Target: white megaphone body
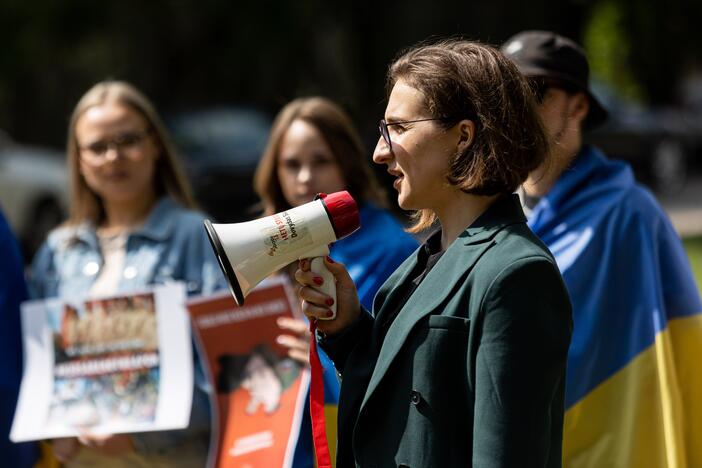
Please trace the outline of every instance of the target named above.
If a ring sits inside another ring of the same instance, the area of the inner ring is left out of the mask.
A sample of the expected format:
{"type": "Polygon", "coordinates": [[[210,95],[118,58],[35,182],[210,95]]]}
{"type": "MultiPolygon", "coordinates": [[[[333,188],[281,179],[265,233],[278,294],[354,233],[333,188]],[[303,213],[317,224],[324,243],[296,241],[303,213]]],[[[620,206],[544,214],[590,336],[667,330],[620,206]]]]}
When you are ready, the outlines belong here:
{"type": "MultiPolygon", "coordinates": [[[[354,232],[360,227],[358,207],[348,192],[342,191],[327,195],[319,194],[312,202],[269,216],[248,222],[227,224],[213,224],[208,220],[204,221],[207,233],[220,265],[228,281],[232,293],[238,305],[242,305],[247,294],[261,281],[271,274],[294,261],[305,258],[312,258],[311,270],[323,278],[323,285],[315,288],[336,299],[335,277],[324,266],[322,257],[329,255],[329,244],[354,232]]],[[[336,314],[336,302],[330,308],[334,314],[328,319],[333,319],[336,314]]]]}

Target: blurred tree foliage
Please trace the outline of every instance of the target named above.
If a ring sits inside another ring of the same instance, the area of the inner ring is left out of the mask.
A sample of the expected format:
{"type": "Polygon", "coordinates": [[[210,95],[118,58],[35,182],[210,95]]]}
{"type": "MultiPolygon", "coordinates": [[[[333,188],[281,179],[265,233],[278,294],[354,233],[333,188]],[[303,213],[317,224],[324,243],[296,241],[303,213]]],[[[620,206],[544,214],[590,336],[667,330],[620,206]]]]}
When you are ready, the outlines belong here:
{"type": "Polygon", "coordinates": [[[584,40],[590,54],[594,71],[615,85],[620,92],[655,104],[673,103],[679,98],[677,84],[685,74],[693,69],[702,67],[702,35],[699,31],[699,20],[702,16],[702,2],[695,0],[671,0],[664,2],[653,0],[639,0],[635,2],[622,0],[597,0],[591,6],[584,40]]]}
{"type": "Polygon", "coordinates": [[[631,43],[626,36],[626,32],[623,28],[622,7],[614,0],[604,0],[598,2],[591,11],[589,20],[584,33],[583,44],[587,52],[591,69],[591,73],[599,79],[608,83],[626,98],[640,102],[643,98],[643,92],[639,83],[634,77],[630,63],[631,51],[631,43]]]}
{"type": "Polygon", "coordinates": [[[350,111],[370,144],[376,137],[376,122],[384,110],[384,76],[388,62],[403,48],[430,37],[461,36],[498,44],[521,29],[551,29],[580,40],[589,24],[591,33],[604,24],[607,39],[600,39],[597,51],[625,51],[604,58],[631,66],[631,76],[654,101],[670,99],[671,82],[678,76],[686,59],[702,50],[700,38],[691,39],[702,2],[640,0],[632,3],[621,0],[578,0],[518,2],[514,0],[427,0],[381,1],[263,0],[248,2],[217,0],[135,0],[109,1],[75,0],[53,1],[0,0],[0,126],[19,140],[62,146],[69,114],[80,95],[95,82],[107,78],[129,79],[153,98],[162,112],[228,103],[251,104],[272,113],[291,98],[307,94],[322,94],[340,102],[350,111]],[[597,21],[593,11],[602,3],[615,5],[616,21],[597,21]]]}
{"type": "Polygon", "coordinates": [[[349,109],[369,140],[375,137],[376,122],[383,110],[385,69],[389,61],[403,48],[430,37],[460,35],[497,44],[524,28],[550,28],[579,38],[586,6],[579,0],[569,0],[552,3],[537,0],[527,3],[505,0],[475,1],[382,1],[262,0],[251,2],[216,0],[130,0],[97,2],[86,0],[42,1],[0,0],[0,126],[19,140],[62,146],[68,116],[78,98],[91,84],[106,78],[127,79],[143,89],[164,111],[227,103],[252,104],[272,112],[297,95],[320,93],[337,100],[349,109]]]}

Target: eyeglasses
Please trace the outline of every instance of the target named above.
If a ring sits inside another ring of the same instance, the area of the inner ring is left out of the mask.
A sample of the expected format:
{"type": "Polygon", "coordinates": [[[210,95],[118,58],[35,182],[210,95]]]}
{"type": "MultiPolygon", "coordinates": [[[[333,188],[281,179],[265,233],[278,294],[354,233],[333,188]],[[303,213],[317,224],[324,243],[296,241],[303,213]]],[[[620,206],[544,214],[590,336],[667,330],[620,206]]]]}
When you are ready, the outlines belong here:
{"type": "Polygon", "coordinates": [[[121,133],[110,139],[101,140],[84,146],[79,146],[81,158],[92,164],[101,164],[105,162],[107,153],[110,147],[114,147],[117,152],[121,152],[127,155],[135,154],[136,150],[140,149],[146,137],[151,133],[151,128],[139,131],[134,131],[121,133]]]}
{"type": "Polygon", "coordinates": [[[388,146],[388,147],[392,152],[392,144],[389,132],[388,127],[396,125],[412,123],[428,121],[439,120],[445,120],[442,118],[424,118],[426,119],[421,119],[405,121],[399,121],[395,122],[387,123],[385,119],[381,119],[379,122],[379,130],[381,135],[388,146]]]}

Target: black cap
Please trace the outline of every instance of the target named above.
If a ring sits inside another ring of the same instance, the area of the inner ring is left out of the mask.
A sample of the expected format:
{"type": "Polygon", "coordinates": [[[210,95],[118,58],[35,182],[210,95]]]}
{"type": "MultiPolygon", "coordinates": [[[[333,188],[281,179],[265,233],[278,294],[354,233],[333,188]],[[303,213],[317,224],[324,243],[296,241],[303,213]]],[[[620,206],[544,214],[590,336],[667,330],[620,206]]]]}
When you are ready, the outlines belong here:
{"type": "Polygon", "coordinates": [[[552,32],[544,31],[523,31],[508,39],[502,46],[501,51],[513,61],[524,75],[531,78],[549,78],[565,82],[586,93],[589,97],[590,107],[585,123],[589,127],[593,127],[602,123],[607,117],[607,112],[592,93],[589,86],[589,66],[584,50],[572,40],[552,32]]]}

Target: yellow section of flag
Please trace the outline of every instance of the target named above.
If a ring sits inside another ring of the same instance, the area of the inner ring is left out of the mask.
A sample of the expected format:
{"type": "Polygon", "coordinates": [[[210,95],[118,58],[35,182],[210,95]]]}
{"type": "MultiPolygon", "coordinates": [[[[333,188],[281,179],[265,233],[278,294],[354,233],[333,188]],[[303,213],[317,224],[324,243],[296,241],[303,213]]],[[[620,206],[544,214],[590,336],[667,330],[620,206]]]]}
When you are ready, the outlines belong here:
{"type": "Polygon", "coordinates": [[[635,467],[640,468],[687,468],[702,467],[702,373],[698,364],[702,359],[702,314],[669,320],[667,328],[657,335],[655,343],[636,356],[629,364],[597,387],[566,412],[564,427],[564,467],[571,468],[635,467]]]}

